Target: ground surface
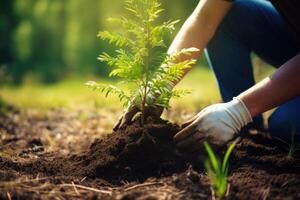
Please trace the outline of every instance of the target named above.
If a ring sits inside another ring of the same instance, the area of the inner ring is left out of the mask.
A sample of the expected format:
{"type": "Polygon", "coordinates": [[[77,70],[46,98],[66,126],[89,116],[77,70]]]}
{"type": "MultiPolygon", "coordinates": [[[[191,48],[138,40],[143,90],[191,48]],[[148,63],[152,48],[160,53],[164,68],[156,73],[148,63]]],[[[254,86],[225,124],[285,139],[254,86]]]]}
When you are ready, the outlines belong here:
{"type": "MultiPolygon", "coordinates": [[[[110,133],[103,128],[109,119],[105,113],[90,113],[83,116],[82,111],[72,112],[66,112],[62,110],[53,110],[43,115],[28,111],[12,111],[6,116],[0,116],[0,199],[157,199],[211,199],[211,193],[208,180],[199,159],[180,154],[174,149],[171,137],[180,127],[170,124],[164,125],[164,121],[156,120],[149,126],[146,132],[140,129],[137,124],[126,128],[109,136],[105,136],[105,132],[110,133]],[[191,160],[198,160],[191,166],[191,160]]],[[[287,151],[282,143],[271,139],[265,133],[244,133],[244,138],[237,146],[232,155],[230,162],[230,187],[228,199],[300,199],[300,161],[299,156],[292,159],[286,159],[287,151]]]]}

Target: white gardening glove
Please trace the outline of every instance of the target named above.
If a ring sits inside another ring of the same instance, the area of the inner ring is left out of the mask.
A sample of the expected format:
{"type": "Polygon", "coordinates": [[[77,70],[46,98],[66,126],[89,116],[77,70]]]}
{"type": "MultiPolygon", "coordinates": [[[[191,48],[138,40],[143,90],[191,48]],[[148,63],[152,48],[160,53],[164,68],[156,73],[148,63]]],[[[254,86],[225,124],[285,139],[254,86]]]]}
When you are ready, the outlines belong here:
{"type": "Polygon", "coordinates": [[[184,129],[177,133],[174,137],[175,142],[177,143],[177,147],[182,148],[180,149],[195,150],[202,146],[203,142],[207,141],[211,144],[218,147],[222,146],[236,137],[240,130],[246,125],[253,121],[250,113],[244,103],[238,98],[234,98],[233,100],[227,103],[216,104],[205,108],[193,118],[183,125],[184,129]]]}

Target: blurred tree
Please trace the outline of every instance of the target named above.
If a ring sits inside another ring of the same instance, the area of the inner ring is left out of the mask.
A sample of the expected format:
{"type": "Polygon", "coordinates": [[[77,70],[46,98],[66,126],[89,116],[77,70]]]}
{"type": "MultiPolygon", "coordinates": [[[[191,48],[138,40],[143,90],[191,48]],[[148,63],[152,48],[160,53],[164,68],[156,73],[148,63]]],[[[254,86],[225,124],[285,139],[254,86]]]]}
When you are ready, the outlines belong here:
{"type": "Polygon", "coordinates": [[[13,47],[14,58],[13,65],[9,67],[8,71],[11,75],[13,80],[12,81],[17,84],[21,83],[24,76],[31,67],[31,62],[30,58],[32,49],[31,42],[32,27],[31,20],[31,13],[34,2],[33,0],[27,0],[26,2],[22,0],[13,0],[13,11],[19,20],[18,22],[18,26],[14,27],[14,29],[11,34],[13,47]]]}
{"type": "MultiPolygon", "coordinates": [[[[0,66],[4,64],[10,63],[9,71],[16,83],[21,83],[22,79],[28,74],[37,75],[42,82],[53,82],[67,77],[68,76],[89,74],[106,75],[108,70],[103,63],[98,62],[97,57],[103,51],[112,52],[111,46],[96,37],[97,33],[111,25],[105,20],[109,17],[115,17],[126,14],[122,12],[123,0],[17,0],[2,0],[0,8],[0,35],[1,39],[0,48],[0,66]]],[[[168,19],[181,19],[181,23],[175,27],[179,29],[181,25],[193,10],[200,0],[161,0],[165,11],[160,21],[168,19]]],[[[168,45],[171,41],[174,35],[166,39],[168,45]]]]}
{"type": "MultiPolygon", "coordinates": [[[[13,6],[15,2],[14,0],[7,0],[2,2],[1,1],[0,12],[0,36],[1,40],[0,45],[0,69],[1,75],[4,71],[6,67],[13,65],[12,64],[14,60],[13,45],[13,33],[15,28],[17,24],[18,18],[15,13],[13,7],[13,6]]],[[[1,78],[3,81],[3,74],[1,78]]],[[[1,79],[0,82],[2,82],[1,79]]]]}
{"type": "Polygon", "coordinates": [[[32,22],[33,26],[32,37],[34,38],[32,41],[32,53],[31,58],[34,69],[40,76],[43,82],[53,82],[62,79],[65,75],[63,54],[64,46],[65,35],[66,13],[65,11],[66,7],[66,1],[56,0],[44,0],[35,2],[33,15],[32,22]]]}
{"type": "Polygon", "coordinates": [[[0,36],[1,40],[0,47],[0,62],[3,63],[7,63],[11,61],[12,61],[12,52],[11,39],[13,27],[15,23],[14,21],[15,19],[13,9],[13,1],[5,1],[1,3],[0,12],[0,36]]]}
{"type": "Polygon", "coordinates": [[[101,12],[104,8],[100,7],[101,0],[84,0],[86,1],[78,0],[69,0],[67,6],[67,14],[66,35],[64,56],[67,64],[68,64],[68,69],[72,72],[76,72],[80,74],[85,73],[94,73],[95,71],[100,72],[96,69],[101,69],[97,66],[102,65],[96,60],[101,51],[101,43],[96,36],[98,32],[101,28],[101,24],[104,20],[101,12]]]}

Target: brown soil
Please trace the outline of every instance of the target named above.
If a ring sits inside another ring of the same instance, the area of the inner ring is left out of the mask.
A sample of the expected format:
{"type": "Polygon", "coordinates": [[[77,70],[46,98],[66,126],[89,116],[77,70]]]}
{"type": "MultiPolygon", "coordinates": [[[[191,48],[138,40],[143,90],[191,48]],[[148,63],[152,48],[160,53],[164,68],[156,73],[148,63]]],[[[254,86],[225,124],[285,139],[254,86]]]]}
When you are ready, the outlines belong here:
{"type": "Polygon", "coordinates": [[[186,166],[186,162],[183,156],[182,156],[177,152],[172,139],[175,134],[181,129],[177,126],[159,119],[148,118],[147,124],[142,128],[138,120],[129,126],[126,126],[102,139],[98,139],[92,144],[88,153],[80,157],[83,163],[83,169],[88,177],[99,177],[112,180],[117,183],[123,180],[129,181],[138,179],[140,180],[144,180],[149,177],[170,174],[182,171],[186,166]]]}
{"type": "MultiPolygon", "coordinates": [[[[39,116],[33,113],[16,112],[0,117],[0,199],[132,199],[211,199],[211,193],[208,179],[203,169],[200,155],[182,154],[176,150],[172,138],[180,127],[160,119],[148,118],[144,128],[142,128],[137,120],[132,125],[123,127],[118,131],[105,136],[97,136],[99,126],[103,125],[103,116],[99,114],[88,116],[86,120],[77,120],[82,113],[68,113],[60,111],[53,111],[46,116],[39,116]]],[[[300,162],[299,153],[292,159],[286,158],[287,151],[282,143],[271,138],[265,133],[255,133],[245,132],[242,140],[235,149],[230,159],[230,189],[227,199],[300,199],[300,162]]]]}

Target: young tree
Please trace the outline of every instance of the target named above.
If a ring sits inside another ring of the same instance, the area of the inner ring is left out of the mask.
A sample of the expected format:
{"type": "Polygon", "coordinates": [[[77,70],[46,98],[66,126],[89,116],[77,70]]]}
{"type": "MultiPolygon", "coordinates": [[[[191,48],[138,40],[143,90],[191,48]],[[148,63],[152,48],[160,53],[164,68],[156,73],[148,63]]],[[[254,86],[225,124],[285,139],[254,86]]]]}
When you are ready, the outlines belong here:
{"type": "Polygon", "coordinates": [[[158,0],[126,0],[126,9],[131,13],[133,17],[129,19],[124,17],[117,19],[108,19],[113,23],[123,28],[123,32],[113,32],[104,31],[97,34],[100,38],[114,44],[120,49],[116,50],[116,55],[114,56],[104,53],[99,56],[99,60],[106,62],[110,66],[116,67],[110,73],[110,77],[117,77],[121,78],[120,84],[128,84],[132,85],[128,93],[115,85],[107,85],[90,81],[85,84],[94,89],[106,93],[106,97],[111,93],[115,94],[119,97],[120,101],[124,102],[124,106],[129,108],[134,106],[140,109],[141,113],[141,120],[142,126],[145,122],[145,112],[147,107],[160,106],[164,108],[169,108],[169,100],[173,97],[181,97],[189,92],[186,90],[172,90],[174,83],[180,80],[184,74],[184,70],[191,67],[197,61],[193,60],[187,60],[181,61],[177,58],[183,54],[188,55],[198,50],[194,48],[185,49],[172,55],[167,55],[164,40],[165,35],[175,30],[174,25],[179,21],[169,21],[156,25],[157,19],[163,10],[158,0]]]}

